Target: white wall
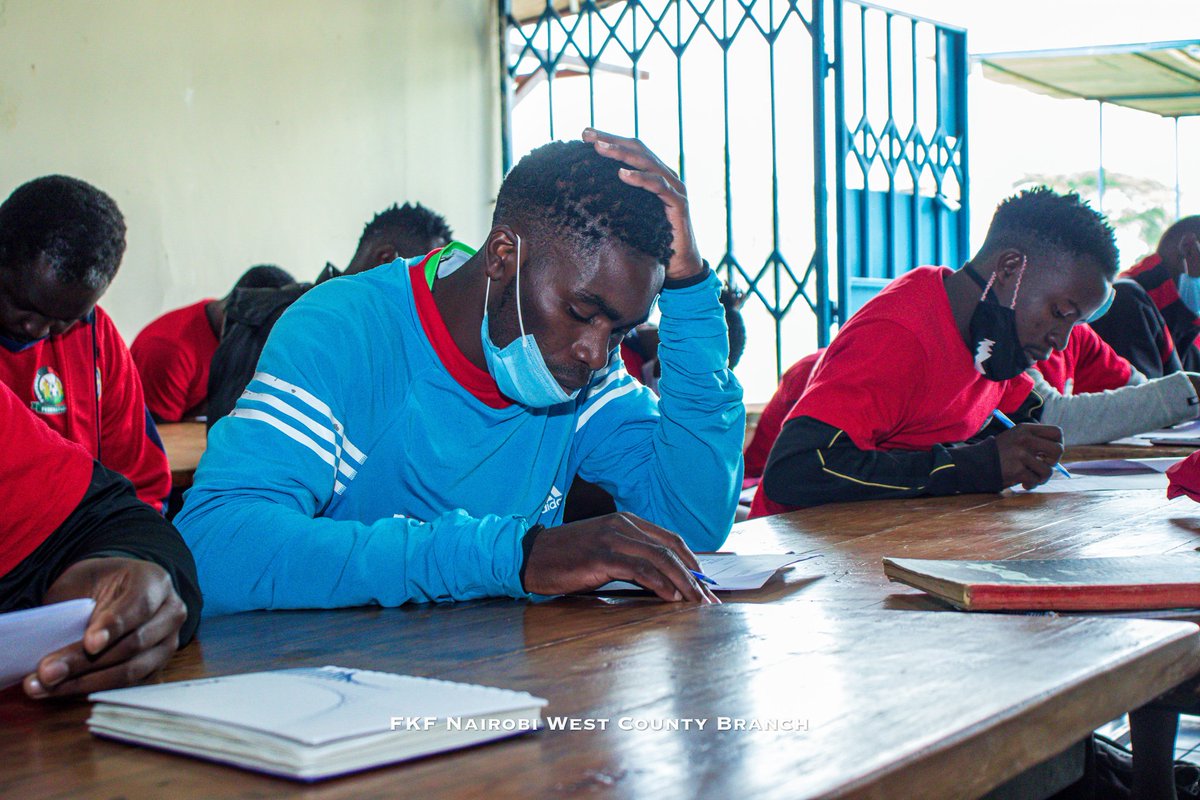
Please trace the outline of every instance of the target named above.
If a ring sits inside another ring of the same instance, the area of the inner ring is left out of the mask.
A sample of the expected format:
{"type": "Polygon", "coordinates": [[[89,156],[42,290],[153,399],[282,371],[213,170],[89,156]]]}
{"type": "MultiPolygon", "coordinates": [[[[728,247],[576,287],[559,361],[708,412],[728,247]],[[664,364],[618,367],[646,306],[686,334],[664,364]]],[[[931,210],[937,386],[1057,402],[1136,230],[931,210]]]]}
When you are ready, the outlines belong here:
{"type": "Polygon", "coordinates": [[[343,267],[352,254],[362,226],[374,212],[396,201],[418,200],[445,214],[460,239],[473,243],[485,236],[500,176],[494,3],[487,0],[65,0],[0,0],[0,199],[29,178],[60,172],[92,182],[115,197],[129,226],[127,255],[116,280],[102,301],[128,341],[156,314],[206,296],[222,296],[240,273],[254,263],[277,263],[302,279],[311,279],[326,260],[343,267]]]}

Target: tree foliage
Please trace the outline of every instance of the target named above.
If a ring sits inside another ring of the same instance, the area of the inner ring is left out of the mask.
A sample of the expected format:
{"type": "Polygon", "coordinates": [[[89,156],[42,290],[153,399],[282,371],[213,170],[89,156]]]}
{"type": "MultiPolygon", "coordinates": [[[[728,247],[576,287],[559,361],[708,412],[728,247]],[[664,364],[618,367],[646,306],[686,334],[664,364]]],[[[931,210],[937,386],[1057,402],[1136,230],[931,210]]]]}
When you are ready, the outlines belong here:
{"type": "MultiPolygon", "coordinates": [[[[1173,221],[1174,189],[1154,180],[1106,170],[1103,211],[1116,232],[1118,244],[1128,263],[1134,257],[1154,250],[1163,232],[1173,221]]],[[[1095,208],[1100,209],[1097,171],[1086,171],[1066,174],[1028,174],[1015,184],[1017,190],[1044,184],[1060,192],[1075,191],[1095,208]]]]}

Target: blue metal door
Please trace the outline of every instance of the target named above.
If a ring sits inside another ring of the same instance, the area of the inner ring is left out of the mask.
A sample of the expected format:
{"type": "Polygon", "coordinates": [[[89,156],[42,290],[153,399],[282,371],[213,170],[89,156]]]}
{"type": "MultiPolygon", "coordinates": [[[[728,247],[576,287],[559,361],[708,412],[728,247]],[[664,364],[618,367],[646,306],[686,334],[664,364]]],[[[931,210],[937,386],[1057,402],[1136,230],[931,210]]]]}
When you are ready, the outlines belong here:
{"type": "Polygon", "coordinates": [[[969,68],[965,31],[864,3],[835,1],[833,23],[835,102],[833,125],[835,160],[837,299],[836,319],[840,325],[895,276],[926,263],[958,267],[968,259],[967,79],[969,68]]]}

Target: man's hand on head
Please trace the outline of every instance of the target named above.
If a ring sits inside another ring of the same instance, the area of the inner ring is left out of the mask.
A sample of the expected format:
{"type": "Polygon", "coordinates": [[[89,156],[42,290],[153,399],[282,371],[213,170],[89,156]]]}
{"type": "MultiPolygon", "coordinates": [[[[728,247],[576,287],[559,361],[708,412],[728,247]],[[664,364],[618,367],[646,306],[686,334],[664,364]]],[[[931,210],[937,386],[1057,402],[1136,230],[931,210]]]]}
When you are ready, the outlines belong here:
{"type": "Polygon", "coordinates": [[[704,268],[693,233],[685,185],[674,171],[667,167],[638,139],[621,137],[587,127],[582,134],[582,140],[593,144],[599,154],[619,161],[625,165],[618,173],[624,182],[652,192],[662,200],[673,232],[672,247],[674,254],[666,269],[666,280],[683,280],[699,274],[704,268]]]}
{"type": "Polygon", "coordinates": [[[77,562],[63,572],[49,589],[44,600],[46,604],[81,598],[93,598],[96,604],[82,639],[44,657],[34,673],[25,678],[24,689],[29,696],[38,699],[86,693],[129,685],[145,678],[163,666],[178,647],[180,630],[186,618],[186,609],[165,570],[151,562],[119,557],[98,557],[77,562]]]}
{"type": "Polygon", "coordinates": [[[720,603],[708,588],[698,583],[689,570],[699,571],[699,563],[679,536],[631,514],[616,513],[540,531],[528,553],[523,574],[524,588],[531,593],[553,595],[592,590],[614,580],[633,582],[653,592],[663,600],[720,603]]]}

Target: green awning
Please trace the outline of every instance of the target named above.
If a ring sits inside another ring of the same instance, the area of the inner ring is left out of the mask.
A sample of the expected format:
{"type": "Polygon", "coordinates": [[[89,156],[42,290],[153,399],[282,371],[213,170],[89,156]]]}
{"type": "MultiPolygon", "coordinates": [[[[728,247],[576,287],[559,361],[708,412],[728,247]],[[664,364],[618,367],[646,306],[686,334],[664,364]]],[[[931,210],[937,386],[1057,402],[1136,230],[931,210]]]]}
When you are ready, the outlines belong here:
{"type": "Polygon", "coordinates": [[[1200,114],[1200,40],[973,55],[972,60],[981,64],[985,77],[1052,97],[1094,100],[1173,118],[1200,114]]]}

